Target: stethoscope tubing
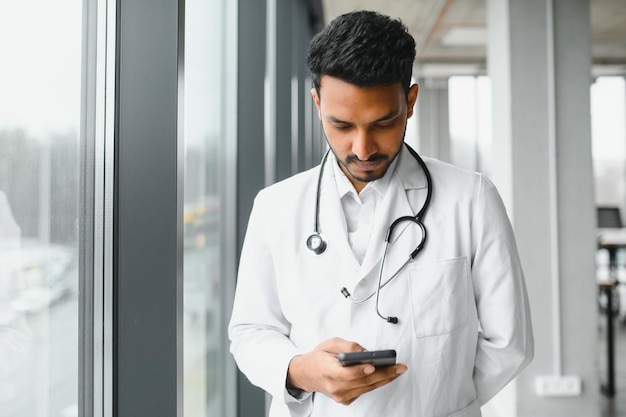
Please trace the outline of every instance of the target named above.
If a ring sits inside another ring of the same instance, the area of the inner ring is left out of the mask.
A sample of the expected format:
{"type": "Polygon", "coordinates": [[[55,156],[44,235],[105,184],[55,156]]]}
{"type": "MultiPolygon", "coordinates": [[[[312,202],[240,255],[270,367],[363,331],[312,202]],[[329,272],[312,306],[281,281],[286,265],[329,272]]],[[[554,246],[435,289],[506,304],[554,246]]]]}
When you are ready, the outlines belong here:
{"type": "MultiPolygon", "coordinates": [[[[425,163],[415,150],[413,150],[407,143],[403,143],[409,152],[417,161],[421,167],[426,177],[427,185],[427,194],[425,202],[419,212],[414,216],[407,216],[396,219],[390,226],[388,230],[386,240],[390,238],[391,233],[398,223],[410,217],[414,218],[422,228],[425,234],[425,229],[422,223],[422,219],[426,212],[429,206],[432,194],[432,181],[430,173],[425,163]]],[[[321,191],[323,176],[323,172],[325,168],[328,157],[331,151],[329,148],[324,155],[321,162],[316,191],[314,226],[314,230],[315,234],[320,235],[319,219],[321,191]]],[[[411,258],[414,258],[421,248],[420,247],[414,251],[411,258]]]]}
{"type": "MultiPolygon", "coordinates": [[[[396,324],[398,321],[397,317],[385,317],[380,313],[379,308],[380,291],[398,275],[417,255],[422,249],[426,241],[427,234],[423,222],[423,218],[429,206],[432,194],[432,181],[430,173],[425,163],[422,159],[409,145],[405,143],[406,148],[409,152],[420,165],[425,175],[427,183],[427,195],[421,209],[413,216],[403,216],[398,218],[392,222],[387,231],[385,238],[385,248],[383,254],[379,271],[376,291],[361,300],[355,300],[345,287],[341,289],[341,293],[354,304],[361,304],[376,296],[375,310],[378,316],[391,323],[396,324]],[[390,245],[391,237],[396,226],[400,223],[406,221],[410,221],[418,225],[421,229],[422,233],[422,237],[419,243],[399,269],[383,283],[382,278],[386,256],[390,245]]],[[[330,149],[325,154],[320,165],[320,173],[318,178],[315,209],[314,234],[307,239],[307,245],[317,256],[325,251],[327,246],[320,233],[319,222],[319,213],[321,189],[323,174],[330,149]],[[309,245],[312,241],[321,242],[321,245],[309,245]]]]}
{"type": "Polygon", "coordinates": [[[330,153],[330,149],[328,149],[325,154],[321,162],[320,167],[320,173],[318,176],[317,190],[316,195],[315,210],[314,233],[320,235],[319,226],[319,213],[321,190],[323,175],[323,171],[325,167],[327,159],[330,153]]]}

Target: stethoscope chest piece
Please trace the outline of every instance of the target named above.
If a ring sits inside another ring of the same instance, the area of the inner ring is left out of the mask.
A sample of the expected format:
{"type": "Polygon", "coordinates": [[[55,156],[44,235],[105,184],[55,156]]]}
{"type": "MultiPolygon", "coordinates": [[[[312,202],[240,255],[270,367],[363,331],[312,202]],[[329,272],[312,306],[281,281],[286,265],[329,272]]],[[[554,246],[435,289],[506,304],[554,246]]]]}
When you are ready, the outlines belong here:
{"type": "Polygon", "coordinates": [[[322,237],[319,233],[314,233],[309,236],[306,242],[307,248],[311,251],[316,255],[322,255],[326,250],[328,245],[326,241],[322,237]]]}

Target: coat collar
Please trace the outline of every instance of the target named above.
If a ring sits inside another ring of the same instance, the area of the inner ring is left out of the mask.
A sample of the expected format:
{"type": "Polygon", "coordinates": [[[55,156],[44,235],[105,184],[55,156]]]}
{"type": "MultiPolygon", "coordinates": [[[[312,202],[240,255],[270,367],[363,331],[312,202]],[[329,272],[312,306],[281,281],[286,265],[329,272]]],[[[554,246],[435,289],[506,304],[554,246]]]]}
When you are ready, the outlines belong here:
{"type": "Polygon", "coordinates": [[[425,188],[427,187],[426,176],[417,160],[414,159],[404,145],[399,156],[399,163],[395,173],[405,190],[413,190],[425,188]]]}

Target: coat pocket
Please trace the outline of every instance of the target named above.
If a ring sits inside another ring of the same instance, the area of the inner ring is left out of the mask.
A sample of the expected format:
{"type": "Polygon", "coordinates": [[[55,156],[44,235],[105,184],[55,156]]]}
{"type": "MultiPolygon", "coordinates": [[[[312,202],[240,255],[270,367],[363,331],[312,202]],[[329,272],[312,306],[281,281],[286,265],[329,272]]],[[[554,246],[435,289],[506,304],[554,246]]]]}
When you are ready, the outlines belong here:
{"type": "Polygon", "coordinates": [[[478,401],[473,401],[470,405],[459,411],[449,416],[450,417],[478,417],[482,416],[480,408],[478,405],[478,401]]]}
{"type": "Polygon", "coordinates": [[[466,324],[468,313],[468,288],[470,276],[466,257],[460,257],[427,264],[413,264],[409,270],[409,290],[411,300],[415,337],[424,337],[447,334],[466,324]]]}

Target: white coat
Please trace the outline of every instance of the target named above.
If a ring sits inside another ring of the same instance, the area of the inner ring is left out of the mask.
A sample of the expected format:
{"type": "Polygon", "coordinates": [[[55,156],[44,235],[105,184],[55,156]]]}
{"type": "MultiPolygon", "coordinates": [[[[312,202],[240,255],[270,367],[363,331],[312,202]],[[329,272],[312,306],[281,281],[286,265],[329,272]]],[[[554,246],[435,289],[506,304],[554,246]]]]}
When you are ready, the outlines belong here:
{"type": "MultiPolygon", "coordinates": [[[[255,200],[241,256],[236,294],[230,326],[231,350],[240,369],[252,382],[273,395],[270,417],[297,416],[333,417],[337,416],[480,417],[480,407],[517,375],[533,356],[533,341],[527,295],[513,234],[502,202],[494,186],[482,175],[462,170],[433,159],[425,158],[433,183],[432,200],[423,220],[428,234],[424,248],[393,281],[381,290],[379,307],[382,314],[399,317],[396,325],[388,323],[378,317],[374,307],[375,297],[361,304],[353,304],[340,293],[345,286],[356,300],[375,292],[387,228],[397,217],[416,214],[421,208],[427,192],[424,171],[404,148],[387,191],[377,210],[368,249],[360,266],[348,243],[346,225],[331,166],[337,160],[331,155],[325,168],[320,198],[320,229],[328,243],[327,252],[317,257],[306,246],[307,237],[313,233],[318,167],[273,185],[261,191],[255,200]],[[295,355],[308,352],[321,342],[333,337],[356,341],[367,349],[396,349],[399,361],[408,365],[408,371],[389,384],[360,397],[349,406],[340,405],[319,392],[299,402],[287,393],[285,386],[288,364],[295,355]]],[[[404,262],[417,244],[418,227],[406,222],[394,231],[385,263],[383,280],[404,262]]]]}

